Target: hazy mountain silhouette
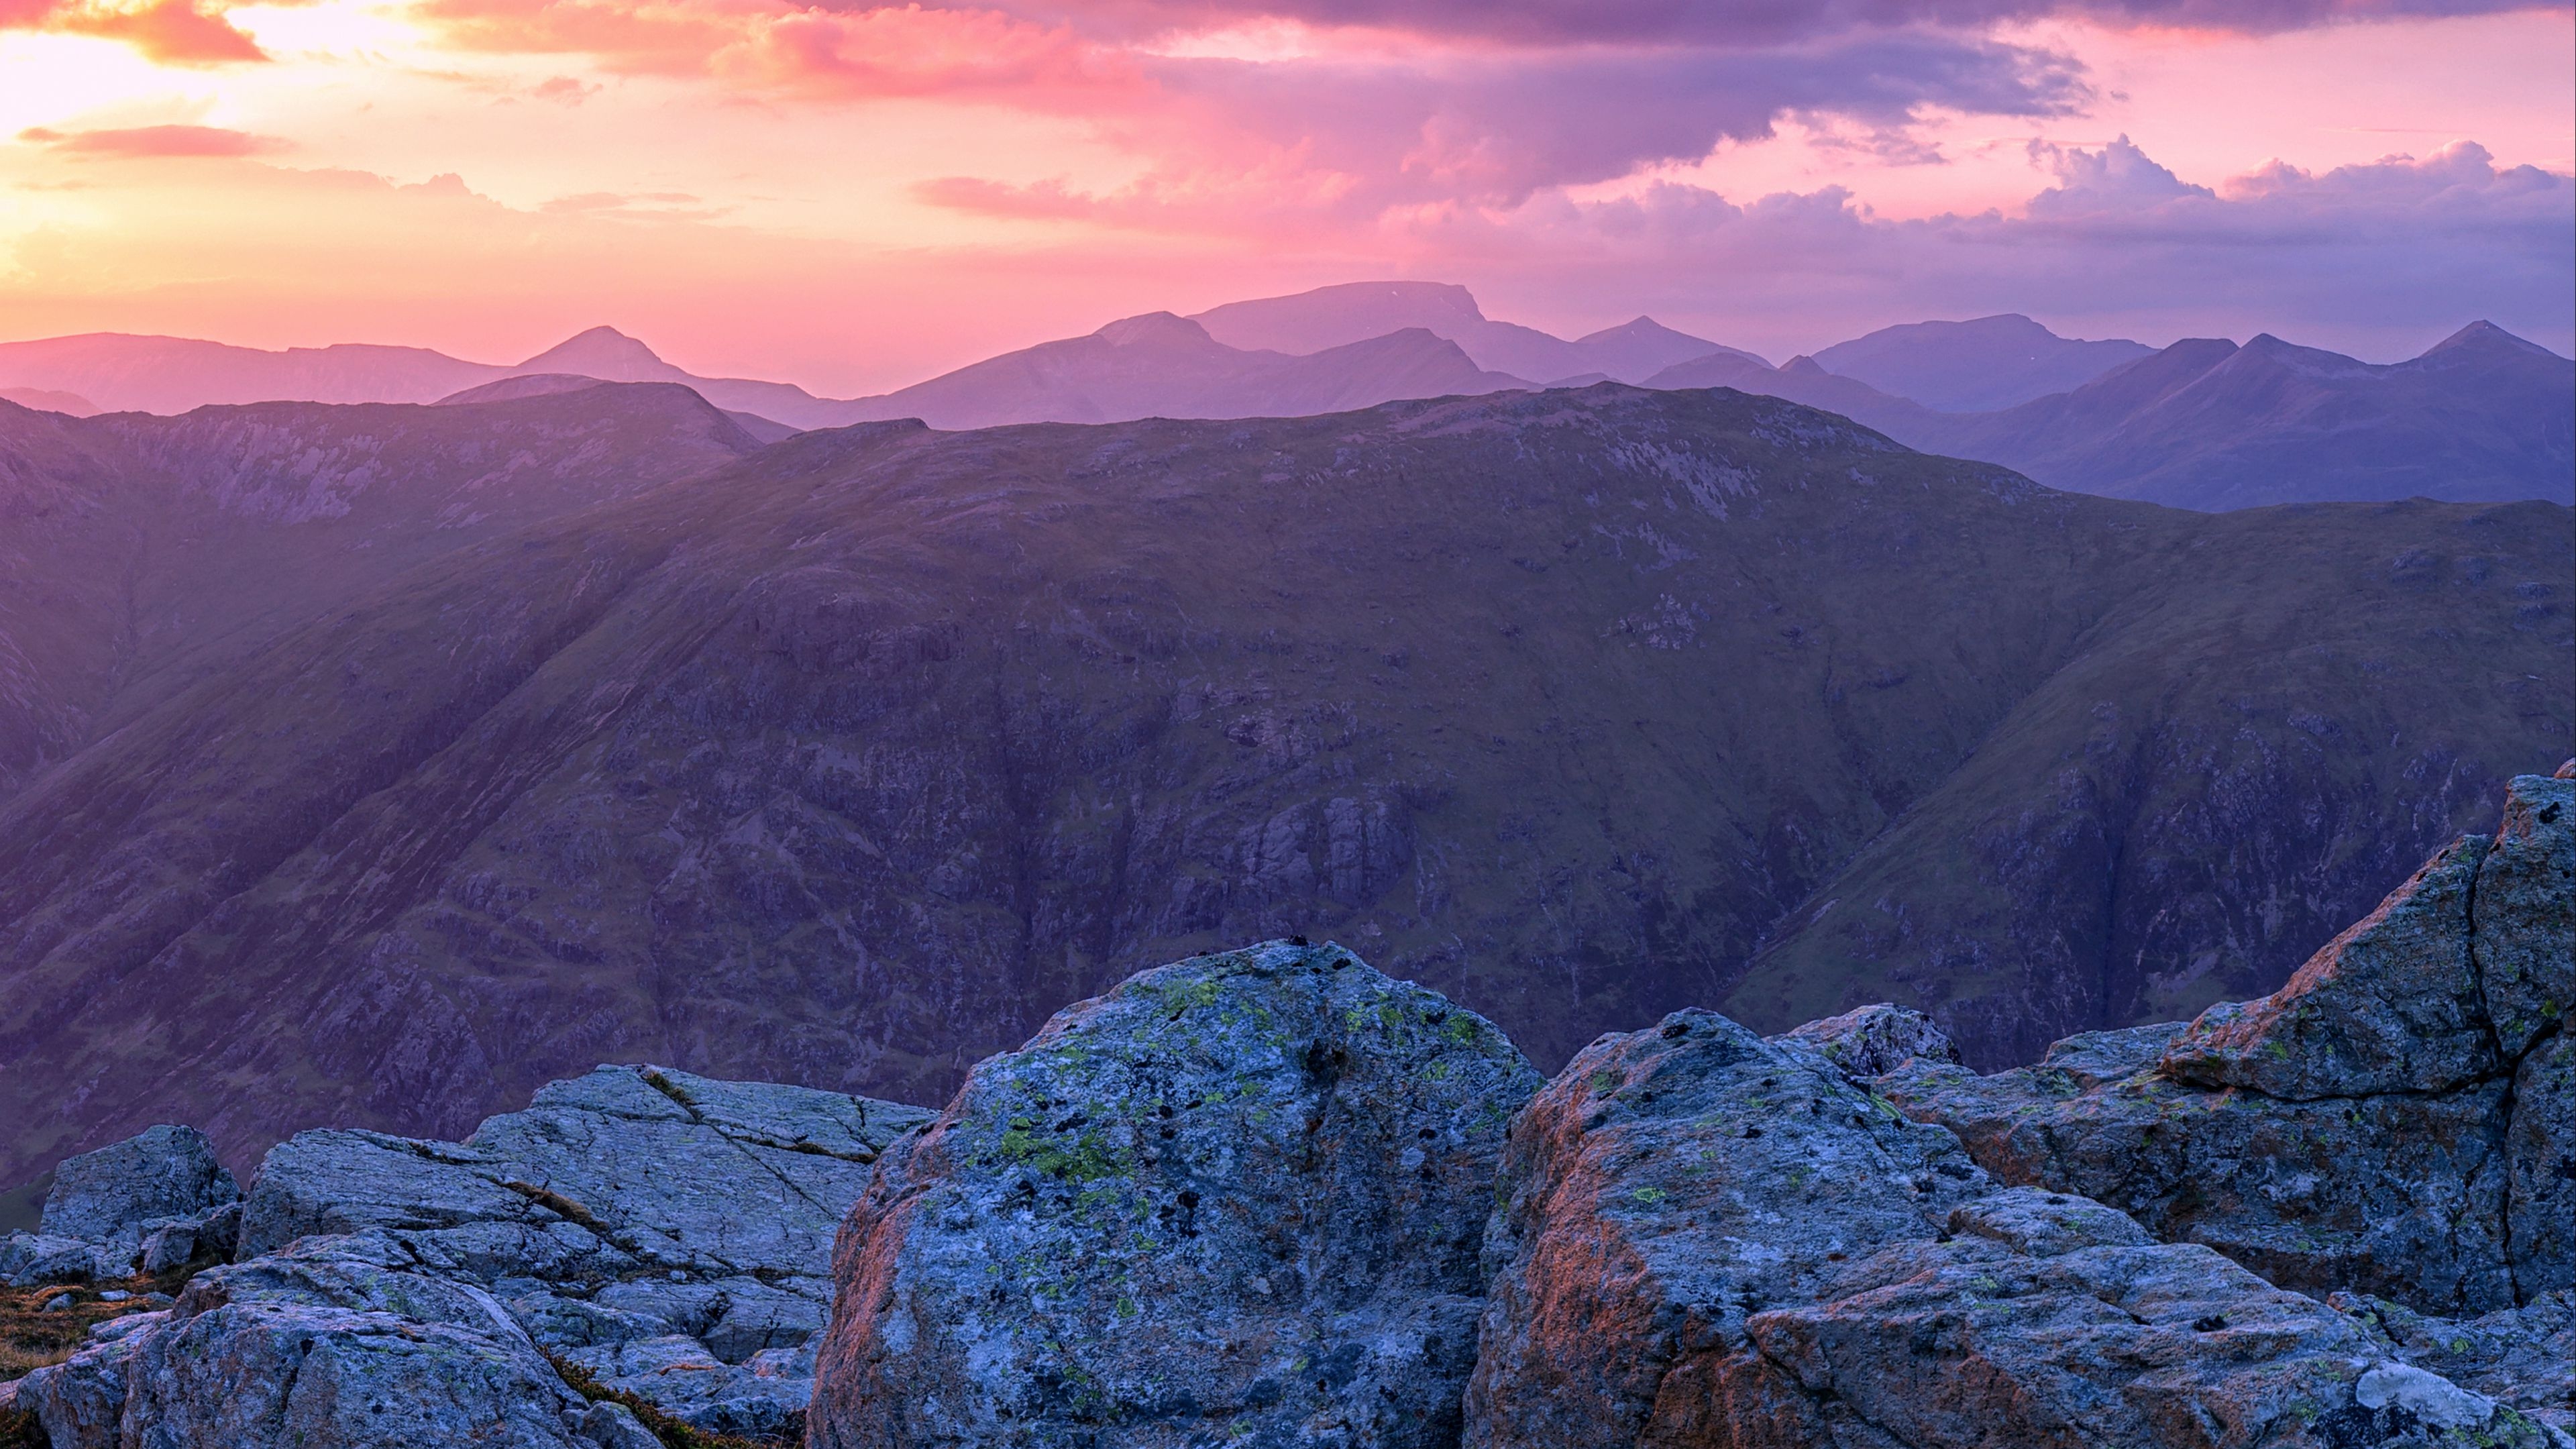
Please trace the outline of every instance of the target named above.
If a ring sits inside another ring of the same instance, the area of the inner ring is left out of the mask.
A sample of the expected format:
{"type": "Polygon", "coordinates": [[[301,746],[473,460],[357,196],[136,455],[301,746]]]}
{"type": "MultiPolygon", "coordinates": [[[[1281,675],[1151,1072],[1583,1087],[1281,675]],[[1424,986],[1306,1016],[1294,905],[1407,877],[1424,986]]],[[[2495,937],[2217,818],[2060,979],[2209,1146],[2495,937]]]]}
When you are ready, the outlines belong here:
{"type": "Polygon", "coordinates": [[[56,412],[76,417],[92,416],[100,410],[86,398],[70,392],[31,387],[0,387],[0,400],[35,410],[56,412]]]}
{"type": "MultiPolygon", "coordinates": [[[[154,1120],[202,1121],[238,1155],[290,1128],[324,1122],[453,1135],[541,1080],[614,1059],[935,1099],[968,1063],[1140,965],[1263,935],[1333,936],[1496,1017],[1550,1065],[1597,1032],[1696,1002],[1769,1026],[1889,996],[1936,1010],[1982,1063],[2027,1056],[2055,1035],[2260,993],[2491,805],[2500,778],[2569,753],[2571,513],[2552,505],[2349,505],[2208,515],[2046,490],[1996,467],[1913,454],[1839,418],[1762,397],[1615,387],[1403,403],[1315,418],[933,432],[906,422],[806,434],[762,450],[686,389],[632,384],[441,408],[268,405],[165,419],[1,412],[0,616],[23,783],[0,813],[0,1182],[154,1120]]],[[[1196,347],[1173,319],[1144,319],[1126,345],[1196,347]]]]}
{"type": "Polygon", "coordinates": [[[1752,354],[1682,334],[1643,317],[1569,342],[1533,328],[1487,319],[1472,294],[1462,286],[1422,282],[1366,282],[1329,286],[1294,295],[1230,303],[1193,316],[1218,341],[1237,348],[1308,354],[1417,326],[1456,343],[1479,367],[1545,383],[1590,375],[1638,383],[1660,369],[1691,358],[1722,352],[1763,362],[1752,354]]]}
{"type": "Polygon", "coordinates": [[[1297,416],[1346,410],[1400,398],[1470,395],[1531,386],[1520,378],[1480,370],[1456,344],[1414,327],[1304,356],[1237,349],[1216,341],[1199,323],[1166,312],[1115,321],[1088,336],[1051,342],[996,357],[887,395],[837,405],[849,421],[914,417],[945,430],[1028,422],[1114,422],[1156,416],[1182,418],[1297,416]]]}
{"type": "Polygon", "coordinates": [[[2156,349],[2128,340],[2087,341],[2063,338],[2024,315],[2007,314],[1966,321],[1932,321],[1888,327],[1816,352],[1813,360],[1826,372],[1860,380],[1879,390],[1945,412],[1993,411],[2075,388],[2114,368],[2147,356],[2156,349]]]}
{"type": "Polygon", "coordinates": [[[2191,339],[2122,365],[2073,390],[1996,412],[1943,414],[1799,360],[1773,371],[1726,359],[1702,359],[1660,372],[1649,386],[1731,387],[1829,408],[1923,451],[2000,462],[2050,486],[2209,511],[2298,502],[2426,497],[2468,501],[2526,498],[2576,502],[2576,363],[2480,321],[2410,361],[2382,366],[2260,335],[2242,347],[2222,339],[2191,339]]]}

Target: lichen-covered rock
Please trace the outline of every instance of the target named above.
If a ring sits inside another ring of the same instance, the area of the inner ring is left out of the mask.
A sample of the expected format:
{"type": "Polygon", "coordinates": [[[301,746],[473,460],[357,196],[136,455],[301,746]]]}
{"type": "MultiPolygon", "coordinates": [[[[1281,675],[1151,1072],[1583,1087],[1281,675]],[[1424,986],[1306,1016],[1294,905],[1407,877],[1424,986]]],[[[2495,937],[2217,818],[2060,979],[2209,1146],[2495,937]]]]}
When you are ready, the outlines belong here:
{"type": "Polygon", "coordinates": [[[520,1449],[571,1449],[585,1408],[490,1293],[341,1253],[345,1240],[319,1240],[254,1263],[213,1269],[193,1279],[172,1308],[149,1323],[26,1376],[20,1402],[37,1414],[55,1449],[159,1449],[163,1446],[220,1445],[233,1449],[419,1449],[468,1444],[520,1449]]]}
{"type": "Polygon", "coordinates": [[[42,1232],[131,1249],[146,1223],[193,1217],[238,1199],[238,1184],[217,1159],[210,1139],[193,1127],[160,1124],[120,1142],[60,1162],[43,1210],[42,1232]]]}
{"type": "Polygon", "coordinates": [[[1948,1133],[1909,1121],[1806,1050],[1760,1039],[1720,1016],[1685,1011],[1653,1031],[1604,1039],[1582,1053],[1514,1122],[1489,1249],[1498,1263],[1464,1425],[1470,1449],[1714,1449],[1946,1449],[1950,1446],[2181,1446],[2549,1445],[2548,1431],[2525,1416],[2396,1359],[2344,1315],[2268,1284],[2205,1247],[2157,1244],[2126,1214],[2072,1195],[1993,1187],[1948,1133]]]}
{"type": "Polygon", "coordinates": [[[2501,1082],[2440,1096],[2388,1094],[2347,1101],[2279,1102],[2244,1092],[2212,1092],[2170,1081],[2153,1071],[2093,1082],[2048,1064],[1980,1077],[1959,1067],[1916,1065],[1877,1083],[1909,1116],[1952,1129],[1983,1168],[2005,1182],[2089,1196],[2130,1213],[2160,1240],[2208,1245],[2286,1289],[2317,1294],[2343,1289],[2381,1294],[2438,1314],[2475,1314],[2515,1303],[2504,1208],[2509,1173],[2495,1141],[2506,1092],[2501,1082]]]}
{"type": "Polygon", "coordinates": [[[2287,1289],[2378,1294],[2422,1312],[2460,1318],[2514,1307],[2576,1282],[2576,1051],[2563,1028],[2575,945],[2576,781],[2527,776],[2514,779],[2498,837],[2463,837],[2320,953],[2271,999],[2212,1009],[2187,1029],[2144,1027],[2062,1041],[2039,1066],[1983,1077],[1917,1060],[1877,1083],[1912,1116],[1953,1128],[1982,1166],[2002,1180],[2093,1196],[2133,1214],[2161,1240],[2205,1243],[2287,1289]]]}
{"type": "Polygon", "coordinates": [[[654,1067],[608,1067],[539,1089],[527,1110],[488,1119],[465,1143],[426,1142],[355,1131],[303,1132],[271,1151],[247,1199],[239,1252],[250,1260],[300,1240],[322,1239],[404,1270],[489,1290],[540,1343],[708,1431],[769,1434],[789,1429],[810,1390],[810,1357],[802,1375],[752,1363],[765,1352],[798,1350],[822,1328],[830,1308],[829,1247],[841,1217],[863,1192],[885,1145],[931,1115],[922,1109],[794,1087],[717,1081],[654,1067]],[[612,1367],[624,1345],[685,1343],[692,1370],[621,1377],[612,1367]]]}
{"type": "Polygon", "coordinates": [[[0,1282],[15,1287],[32,1287],[47,1283],[99,1276],[99,1246],[80,1239],[14,1231],[0,1240],[0,1282]]]}
{"type": "Polygon", "coordinates": [[[186,1219],[146,1228],[131,1261],[136,1272],[156,1275],[203,1259],[229,1259],[237,1248],[243,1205],[236,1200],[186,1219]]]}
{"type": "Polygon", "coordinates": [[[1494,1278],[1467,1408],[1468,1444],[1619,1446],[1644,1442],[1648,1424],[1680,1408],[1663,1399],[1668,1385],[1687,1397],[1721,1397],[1763,1367],[1744,1327],[1749,1314],[1810,1298],[1842,1262],[1895,1244],[1936,1239],[1951,1209],[1985,1189],[1985,1178],[1947,1132],[1910,1122],[1848,1081],[1817,1053],[1767,1042],[1713,1012],[1683,1011],[1649,1031],[1603,1038],[1578,1056],[1514,1121],[1486,1251],[1494,1278]]]}
{"type": "Polygon", "coordinates": [[[2576,1036],[2561,1028],[2526,1052],[2514,1078],[2510,1120],[2506,1130],[2508,1262],[2520,1301],[2529,1301],[2540,1294],[2576,1286],[2576,1036]]]}
{"type": "Polygon", "coordinates": [[[1781,1035],[1781,1039],[1798,1042],[1821,1052],[1848,1076],[1861,1080],[1881,1076],[1918,1057],[1928,1062],[1958,1063],[1962,1058],[1955,1043],[1931,1018],[1911,1009],[1884,1003],[1862,1007],[1836,1017],[1810,1022],[1781,1035]]]}
{"type": "Polygon", "coordinates": [[[2520,1059],[2536,1038],[2559,1031],[2576,1001],[2576,857],[2576,781],[2563,770],[2558,777],[2522,776],[2511,781],[2502,822],[2478,875],[2473,913],[2473,957],[2499,1051],[2506,1060],[2520,1059]]]}
{"type": "Polygon", "coordinates": [[[2332,1294],[2330,1303],[2360,1323],[2406,1363],[2435,1372],[2454,1383],[2522,1411],[2562,1432],[2576,1433],[2576,1290],[2560,1290],[2542,1295],[2529,1305],[2464,1320],[2432,1318],[2385,1299],[2355,1294],[2332,1294]]]}
{"type": "Polygon", "coordinates": [[[1490,1024],[1429,991],[1384,977],[1339,947],[1277,942],[1152,970],[1060,1014],[1022,1050],[984,1061],[934,1126],[891,1151],[835,1250],[840,1299],[822,1357],[809,1433],[818,1449],[1076,1445],[1146,1449],[1188,1445],[1435,1446],[1455,1441],[1460,1387],[1475,1355],[1481,1236],[1506,1121],[1538,1083],[1523,1057],[1490,1024]]]}
{"type": "Polygon", "coordinates": [[[2471,909],[2480,864],[2490,849],[2488,837],[2471,835],[2446,847],[2367,916],[2322,948],[2277,992],[2255,1001],[2211,1006],[2161,1057],[2166,1076],[2208,1088],[2243,1087],[2283,1100],[2342,1098],[2397,1092],[2437,1092],[2495,1077],[2502,1068],[2471,949],[2471,909]]]}
{"type": "Polygon", "coordinates": [[[247,1201],[154,1226],[139,1255],[184,1263],[238,1234],[239,1261],[199,1273],[167,1314],[137,1314],[130,1328],[30,1380],[25,1393],[60,1448],[154,1449],[183,1444],[344,1446],[631,1444],[641,1424],[585,1406],[546,1357],[550,1352],[713,1432],[793,1435],[812,1387],[812,1340],[828,1315],[830,1238],[886,1143],[930,1115],[917,1109],[792,1087],[714,1081],[650,1067],[611,1067],[541,1089],[527,1111],[492,1118],[462,1145],[331,1130],[301,1134],[271,1151],[247,1201]]]}

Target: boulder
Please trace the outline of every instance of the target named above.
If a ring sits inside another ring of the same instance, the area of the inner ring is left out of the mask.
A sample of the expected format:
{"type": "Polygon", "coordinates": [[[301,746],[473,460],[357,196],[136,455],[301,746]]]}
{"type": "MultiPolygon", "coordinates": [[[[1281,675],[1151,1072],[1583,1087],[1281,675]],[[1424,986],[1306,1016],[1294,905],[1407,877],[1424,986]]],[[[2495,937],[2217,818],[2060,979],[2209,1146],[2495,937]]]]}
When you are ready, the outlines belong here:
{"type": "Polygon", "coordinates": [[[193,1278],[171,1310],[135,1316],[147,1321],[24,1378],[19,1402],[36,1413],[55,1449],[154,1449],[163,1445],[225,1445],[229,1449],[326,1449],[330,1446],[419,1449],[468,1443],[522,1449],[571,1449],[586,1409],[494,1298],[481,1290],[386,1266],[343,1251],[343,1240],[322,1240],[255,1263],[212,1269],[193,1278]]]}
{"type": "Polygon", "coordinates": [[[928,1112],[803,1088],[715,1081],[653,1067],[609,1067],[540,1089],[528,1110],[489,1119],[462,1145],[339,1130],[302,1133],[271,1151],[246,1201],[159,1225],[138,1245],[141,1257],[185,1263],[237,1238],[238,1262],[198,1273],[166,1314],[135,1314],[132,1327],[30,1380],[25,1394],[58,1446],[182,1444],[630,1444],[645,1431],[629,1412],[588,1406],[555,1367],[564,1363],[714,1433],[794,1434],[812,1385],[812,1340],[828,1315],[830,1234],[868,1181],[876,1154],[928,1112]]]}
{"type": "Polygon", "coordinates": [[[2576,1283],[2576,1051],[2563,1028],[2576,952],[2576,780],[2523,775],[2512,782],[2499,835],[2466,837],[2440,852],[2371,914],[2316,954],[2279,993],[2259,1001],[2211,1008],[2188,1027],[2142,1027],[2061,1041],[2038,1066],[1983,1077],[1918,1059],[1877,1082],[1909,1115],[1954,1129],[1980,1164],[2002,1181],[2093,1196],[2133,1214],[2161,1240],[2205,1243],[2281,1286],[2318,1295],[2341,1291],[2381,1296],[2423,1313],[2459,1318],[2514,1308],[2576,1283]]]}
{"type": "Polygon", "coordinates": [[[1956,1044],[1931,1018],[1915,1010],[1888,1004],[1875,1004],[1831,1018],[1807,1023],[1783,1034],[1781,1039],[1806,1045],[1822,1053],[1849,1077],[1860,1079],[1875,1078],[1919,1057],[1928,1062],[1958,1063],[1962,1058],[1956,1044]]]}
{"type": "Polygon", "coordinates": [[[830,1242],[841,1217],[861,1194],[885,1145],[931,1116],[926,1110],[791,1086],[716,1081],[664,1068],[615,1066],[540,1088],[526,1111],[489,1118],[463,1143],[424,1142],[364,1131],[303,1132],[270,1152],[246,1201],[238,1251],[248,1261],[301,1241],[332,1241],[407,1270],[489,1290],[548,1352],[709,1432],[773,1434],[792,1431],[811,1387],[811,1359],[793,1354],[822,1329],[831,1302],[830,1242]],[[628,1372],[621,1366],[658,1353],[661,1370],[628,1372]]]}
{"type": "Polygon", "coordinates": [[[69,1158],[57,1165],[40,1224],[46,1235],[79,1239],[129,1254],[150,1225],[193,1218],[237,1200],[241,1193],[231,1173],[222,1167],[207,1136],[190,1126],[160,1125],[99,1150],[69,1158]]]}
{"type": "Polygon", "coordinates": [[[2545,1293],[2527,1307],[2502,1310],[2468,1320],[2441,1319],[2420,1314],[2389,1300],[2354,1294],[2334,1294],[2328,1302],[2364,1326],[2393,1356],[2523,1412],[2566,1433],[2576,1433],[2576,1289],[2545,1293]]]}
{"type": "Polygon", "coordinates": [[[80,1239],[14,1231],[0,1240],[0,1282],[13,1287],[32,1287],[53,1282],[84,1279],[99,1275],[98,1246],[80,1239]]]}
{"type": "Polygon", "coordinates": [[[1149,1449],[1183,1445],[1436,1446],[1455,1443],[1460,1389],[1475,1355],[1482,1233],[1506,1122],[1539,1079],[1499,1030],[1433,992],[1380,975],[1345,949],[1277,941],[1143,972],[1103,997],[1065,1009],[1022,1050],[985,1060],[929,1130],[896,1146],[843,1230],[834,1257],[840,1297],[822,1355],[808,1434],[817,1449],[1077,1444],[1149,1449]]]}
{"type": "Polygon", "coordinates": [[[2403,1361],[2345,1315],[2269,1284],[2205,1247],[2157,1243],[2127,1214],[2069,1194],[1995,1187],[1948,1132],[1908,1120],[1800,1043],[1764,1040],[1714,1013],[1687,1011],[1637,1035],[1605,1037],[1577,1057],[1513,1123],[1487,1249],[1495,1273],[1463,1427],[1471,1449],[1681,1446],[2125,1446],[2550,1445],[2550,1430],[2523,1414],[2403,1361]]]}
{"type": "Polygon", "coordinates": [[[2440,1096],[2388,1094],[2343,1101],[2281,1102],[2245,1092],[2214,1092],[2170,1081],[2150,1067],[2129,1077],[2090,1081],[2049,1064],[1980,1077],[1958,1067],[1914,1065],[1876,1084],[1910,1116],[1953,1129],[1980,1165],[2001,1181],[2092,1197],[2132,1214],[2160,1240],[2206,1244],[2284,1288],[2316,1294],[2345,1290],[2380,1294],[2438,1314],[2478,1313],[2515,1304],[2505,1206],[2509,1175],[2495,1138],[2507,1091],[2501,1082],[2440,1096]]]}

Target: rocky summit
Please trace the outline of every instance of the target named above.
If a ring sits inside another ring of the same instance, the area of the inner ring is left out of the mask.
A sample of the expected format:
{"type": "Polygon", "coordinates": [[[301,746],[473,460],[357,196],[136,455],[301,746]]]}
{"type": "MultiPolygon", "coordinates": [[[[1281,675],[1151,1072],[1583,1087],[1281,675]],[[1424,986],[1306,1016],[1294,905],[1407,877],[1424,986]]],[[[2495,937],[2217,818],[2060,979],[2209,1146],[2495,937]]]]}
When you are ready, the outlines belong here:
{"type": "Polygon", "coordinates": [[[9,1282],[55,1310],[105,1313],[79,1352],[0,1387],[0,1433],[56,1449],[809,1446],[1073,1449],[2576,1449],[2576,1068],[2564,1023],[2576,994],[2576,761],[2511,782],[2501,828],[2455,841],[2268,998],[2058,1042],[2040,1065],[1978,1077],[1930,1017],[1881,1004],[1768,1037],[1702,1008],[1596,1040],[1549,1082],[1485,1019],[1334,946],[1287,939],[1165,965],[1061,1012],[1025,1047],[984,1060],[943,1112],[648,1067],[600,1067],[451,1143],[328,1129],[279,1143],[239,1197],[198,1133],[167,1126],[62,1165],[40,1229],[0,1245],[9,1282]],[[100,1287],[151,1270],[173,1294],[100,1287]]]}

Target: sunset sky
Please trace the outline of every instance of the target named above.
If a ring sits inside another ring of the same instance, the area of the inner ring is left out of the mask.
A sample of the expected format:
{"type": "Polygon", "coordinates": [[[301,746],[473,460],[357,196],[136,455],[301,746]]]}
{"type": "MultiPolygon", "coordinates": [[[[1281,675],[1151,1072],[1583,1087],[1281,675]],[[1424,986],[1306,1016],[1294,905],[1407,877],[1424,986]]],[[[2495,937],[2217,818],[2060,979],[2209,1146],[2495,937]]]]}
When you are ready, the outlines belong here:
{"type": "Polygon", "coordinates": [[[2388,361],[2483,316],[2565,353],[2576,339],[2576,9],[2445,0],[1600,0],[1006,0],[998,5],[806,5],[787,0],[321,0],[297,5],[178,0],[0,0],[0,339],[106,329],[209,337],[262,346],[395,341],[510,362],[597,322],[622,327],[695,372],[785,378],[831,394],[874,390],[1120,316],[1384,276],[1464,281],[1494,315],[1575,334],[1641,314],[1779,359],[1891,322],[2022,310],[2073,336],[2278,335],[2388,361]]]}

